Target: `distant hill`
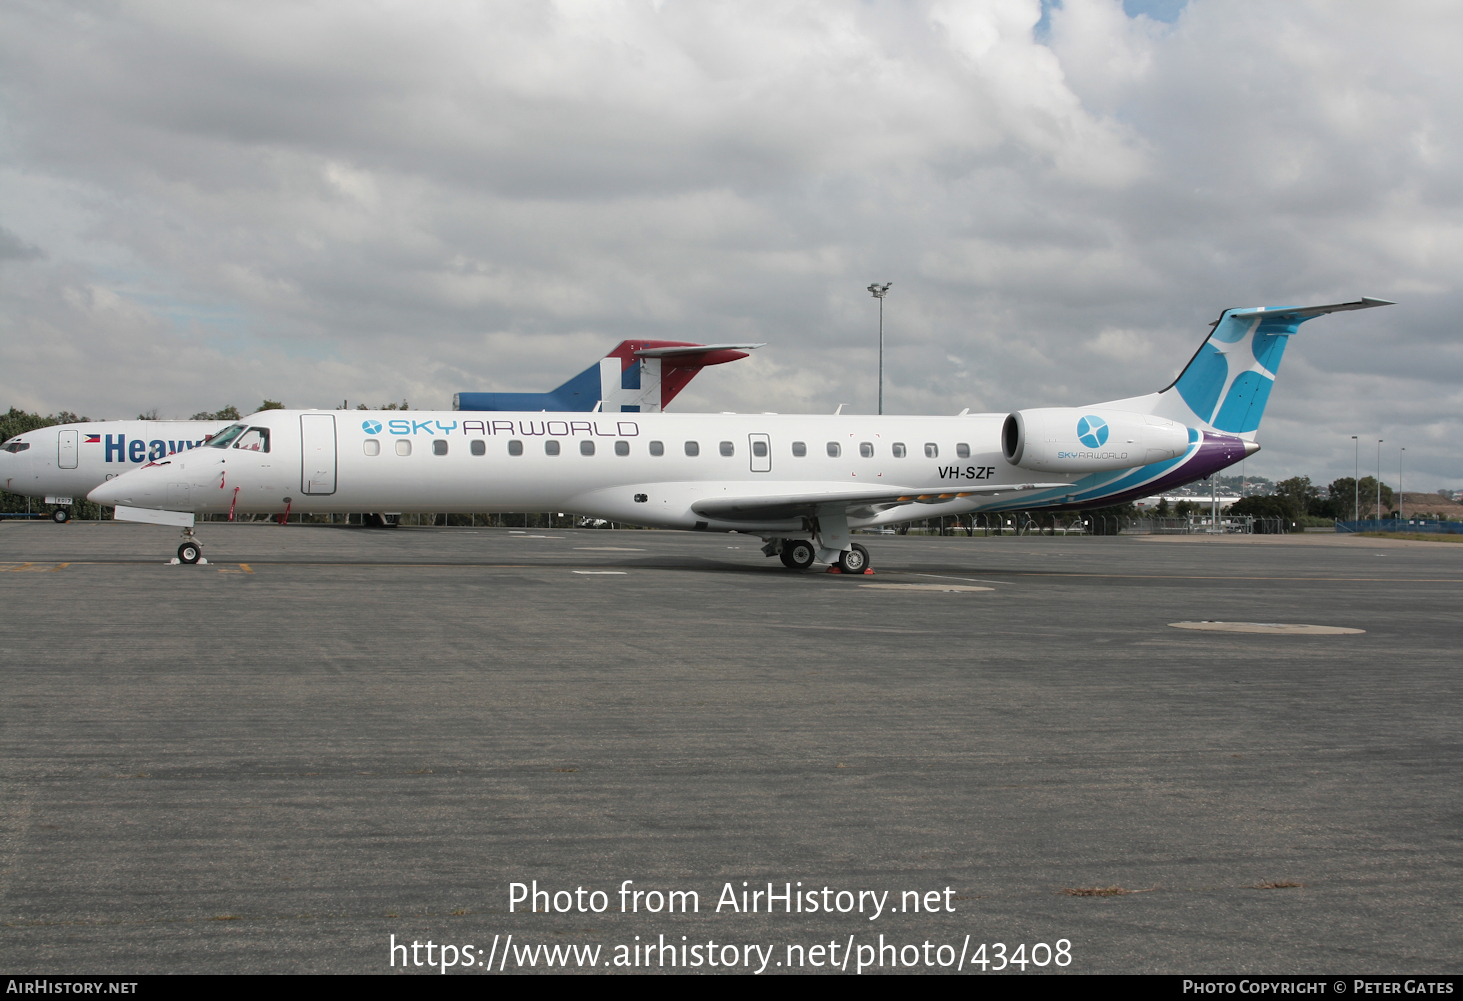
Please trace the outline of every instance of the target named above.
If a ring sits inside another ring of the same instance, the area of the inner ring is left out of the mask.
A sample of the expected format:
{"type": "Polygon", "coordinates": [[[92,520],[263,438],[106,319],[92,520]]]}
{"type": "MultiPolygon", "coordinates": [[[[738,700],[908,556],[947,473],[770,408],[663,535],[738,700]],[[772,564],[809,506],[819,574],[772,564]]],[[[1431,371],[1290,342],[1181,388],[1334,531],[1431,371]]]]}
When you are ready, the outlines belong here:
{"type": "Polygon", "coordinates": [[[1438,514],[1448,518],[1463,519],[1463,505],[1437,493],[1413,492],[1403,492],[1401,499],[1404,513],[1410,516],[1421,513],[1438,514]]]}

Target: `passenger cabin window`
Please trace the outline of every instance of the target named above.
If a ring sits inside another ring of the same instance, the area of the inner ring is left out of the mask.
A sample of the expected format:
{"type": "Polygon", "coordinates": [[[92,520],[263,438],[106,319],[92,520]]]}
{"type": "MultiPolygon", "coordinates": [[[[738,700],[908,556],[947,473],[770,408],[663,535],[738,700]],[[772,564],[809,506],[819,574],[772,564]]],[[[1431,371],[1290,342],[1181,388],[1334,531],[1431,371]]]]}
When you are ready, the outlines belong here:
{"type": "Polygon", "coordinates": [[[925,456],[928,458],[938,458],[938,446],[934,443],[926,443],[924,446],[925,456]]]}
{"type": "Polygon", "coordinates": [[[805,457],[807,453],[807,447],[805,442],[799,441],[792,442],[792,455],[795,457],[805,457]]]}
{"type": "Polygon", "coordinates": [[[839,443],[830,441],[828,442],[826,447],[828,457],[837,458],[841,455],[841,447],[839,443]]]}
{"type": "Polygon", "coordinates": [[[368,439],[364,441],[364,454],[368,456],[375,456],[380,454],[380,442],[376,439],[368,439]]]}
{"type": "Polygon", "coordinates": [[[768,455],[769,450],[767,442],[760,440],[756,440],[751,443],[752,452],[755,457],[764,458],[768,455]]]}
{"type": "Polygon", "coordinates": [[[615,454],[619,456],[628,456],[630,453],[630,446],[628,441],[624,440],[616,440],[614,447],[615,454]]]}
{"type": "Polygon", "coordinates": [[[695,441],[685,441],[685,454],[690,457],[694,457],[699,455],[699,443],[695,441]]]}
{"type": "Polygon", "coordinates": [[[406,439],[400,439],[395,442],[395,450],[398,455],[403,456],[409,456],[412,452],[412,445],[410,440],[406,439]]]}
{"type": "Polygon", "coordinates": [[[905,458],[907,455],[907,448],[905,443],[897,442],[892,444],[892,453],[894,458],[905,458]]]}
{"type": "Polygon", "coordinates": [[[560,454],[561,448],[559,440],[550,439],[545,442],[545,454],[551,456],[556,456],[560,454]]]}
{"type": "Polygon", "coordinates": [[[957,457],[963,459],[968,459],[970,456],[970,447],[968,443],[957,443],[956,448],[957,457]]]}
{"type": "Polygon", "coordinates": [[[722,441],[719,446],[720,454],[726,457],[730,457],[734,455],[734,446],[732,441],[722,441]]]}
{"type": "Polygon", "coordinates": [[[486,452],[486,446],[484,440],[479,439],[471,441],[470,446],[471,454],[475,456],[483,456],[486,452]]]}
{"type": "Polygon", "coordinates": [[[866,458],[872,458],[874,454],[874,447],[872,443],[864,442],[860,444],[859,449],[861,457],[866,458]]]}
{"type": "Polygon", "coordinates": [[[265,428],[254,427],[249,429],[237,438],[233,446],[236,449],[269,453],[269,430],[265,428]]]}
{"type": "Polygon", "coordinates": [[[580,443],[580,451],[583,456],[593,456],[595,453],[595,442],[592,440],[582,440],[580,443]]]}
{"type": "Polygon", "coordinates": [[[236,439],[248,429],[246,425],[241,424],[228,427],[207,442],[207,447],[218,448],[226,448],[236,439]]]}
{"type": "Polygon", "coordinates": [[[433,453],[440,456],[448,454],[448,443],[446,440],[438,439],[433,441],[433,453]]]}
{"type": "Polygon", "coordinates": [[[661,441],[653,440],[649,442],[649,455],[659,457],[664,455],[664,443],[661,441]]]}
{"type": "Polygon", "coordinates": [[[508,454],[511,456],[521,456],[524,450],[522,441],[516,439],[508,441],[508,454]]]}

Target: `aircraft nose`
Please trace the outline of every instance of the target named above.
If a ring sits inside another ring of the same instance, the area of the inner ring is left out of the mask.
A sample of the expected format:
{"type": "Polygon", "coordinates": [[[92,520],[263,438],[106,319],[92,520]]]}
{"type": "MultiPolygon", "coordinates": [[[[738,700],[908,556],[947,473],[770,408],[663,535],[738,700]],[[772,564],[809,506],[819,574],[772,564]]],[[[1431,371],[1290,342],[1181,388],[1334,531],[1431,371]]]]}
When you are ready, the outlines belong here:
{"type": "Polygon", "coordinates": [[[159,470],[144,467],[129,471],[99,485],[87,495],[89,500],[104,506],[160,507],[165,500],[166,480],[159,470]]]}
{"type": "Polygon", "coordinates": [[[127,492],[120,486],[122,477],[118,477],[100,484],[87,494],[87,499],[100,505],[107,506],[116,506],[119,502],[126,503],[122,499],[123,492],[127,492]]]}

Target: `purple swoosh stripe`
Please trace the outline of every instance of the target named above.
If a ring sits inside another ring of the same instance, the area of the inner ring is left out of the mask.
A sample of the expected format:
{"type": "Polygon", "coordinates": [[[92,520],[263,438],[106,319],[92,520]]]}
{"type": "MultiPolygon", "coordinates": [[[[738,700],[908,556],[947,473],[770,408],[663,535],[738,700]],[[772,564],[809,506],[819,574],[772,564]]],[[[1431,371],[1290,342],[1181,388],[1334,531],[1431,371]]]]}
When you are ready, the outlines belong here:
{"type": "MultiPolygon", "coordinates": [[[[1184,462],[1156,480],[1147,482],[1111,496],[1085,502],[1079,507],[1111,506],[1154,495],[1170,488],[1180,486],[1209,476],[1232,465],[1245,457],[1244,441],[1238,437],[1210,432],[1203,432],[1203,440],[1196,451],[1184,462]]],[[[1042,507],[1043,510],[1076,510],[1080,505],[1042,507]]]]}

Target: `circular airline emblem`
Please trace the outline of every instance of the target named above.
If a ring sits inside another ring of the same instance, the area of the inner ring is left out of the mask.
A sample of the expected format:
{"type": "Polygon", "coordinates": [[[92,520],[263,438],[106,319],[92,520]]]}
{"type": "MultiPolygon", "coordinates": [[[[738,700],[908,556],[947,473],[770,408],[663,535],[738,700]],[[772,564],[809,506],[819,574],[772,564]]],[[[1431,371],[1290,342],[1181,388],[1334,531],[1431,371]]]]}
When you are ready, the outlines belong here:
{"type": "Polygon", "coordinates": [[[1109,436],[1109,425],[1099,417],[1090,415],[1082,417],[1077,423],[1077,435],[1082,444],[1089,448],[1096,449],[1105,444],[1109,436]]]}
{"type": "Polygon", "coordinates": [[[382,426],[380,422],[373,420],[367,420],[362,423],[363,430],[368,434],[378,434],[382,430],[382,426]]]}

